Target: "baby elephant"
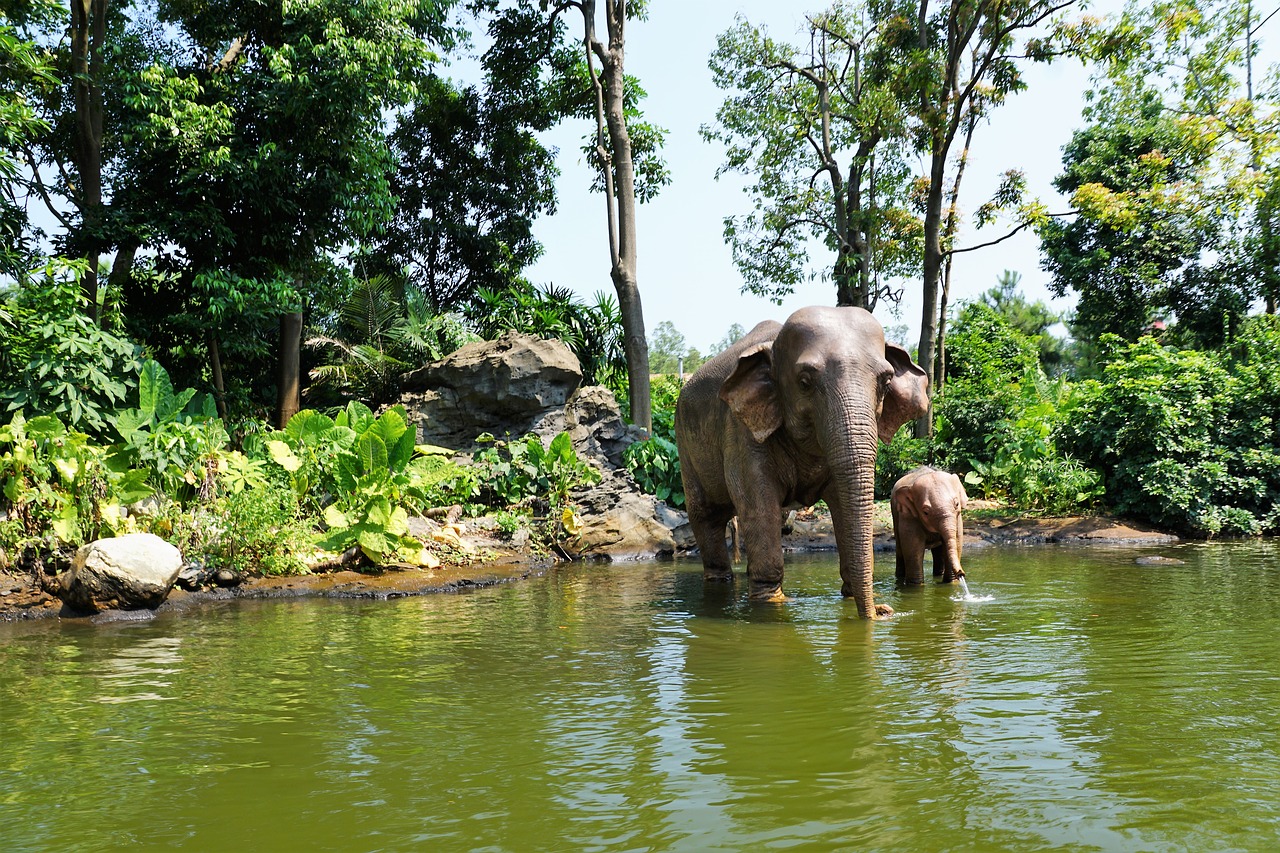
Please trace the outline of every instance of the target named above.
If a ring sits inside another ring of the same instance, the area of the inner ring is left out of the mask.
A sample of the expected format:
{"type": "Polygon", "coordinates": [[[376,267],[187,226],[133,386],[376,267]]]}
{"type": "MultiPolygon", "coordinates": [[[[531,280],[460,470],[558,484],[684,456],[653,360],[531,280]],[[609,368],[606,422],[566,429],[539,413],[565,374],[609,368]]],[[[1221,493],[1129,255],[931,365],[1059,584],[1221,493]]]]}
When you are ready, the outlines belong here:
{"type": "Polygon", "coordinates": [[[895,482],[890,498],[896,546],[896,576],[899,582],[922,585],[924,552],[927,547],[932,551],[933,574],[948,583],[964,575],[960,560],[963,534],[962,511],[967,504],[968,498],[960,480],[956,475],[924,465],[910,472],[895,482]]]}

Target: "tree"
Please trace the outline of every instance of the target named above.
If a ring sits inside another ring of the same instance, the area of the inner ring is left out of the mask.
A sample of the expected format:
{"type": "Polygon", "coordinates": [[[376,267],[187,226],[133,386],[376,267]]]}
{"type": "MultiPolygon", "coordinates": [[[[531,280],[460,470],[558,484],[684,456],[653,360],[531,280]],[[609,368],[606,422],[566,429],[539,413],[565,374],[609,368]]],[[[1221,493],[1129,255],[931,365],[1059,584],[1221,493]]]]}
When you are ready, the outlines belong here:
{"type": "Polygon", "coordinates": [[[856,5],[838,4],[808,19],[808,51],[776,41],[742,18],[719,37],[710,64],[717,87],[734,91],[717,112],[717,126],[703,126],[703,137],[724,144],[727,156],[716,177],[735,171],[753,176],[754,213],[725,219],[725,235],[748,291],[779,301],[807,278],[829,277],[835,281],[836,303],[873,309],[883,297],[895,303],[901,293],[891,282],[919,273],[921,224],[908,207],[910,180],[903,73],[907,67],[893,55],[893,43],[901,31],[894,2],[867,0],[856,5]],[[816,239],[834,254],[834,262],[814,270],[809,243],[816,239]]]}
{"type": "MultiPolygon", "coordinates": [[[[113,274],[122,291],[132,327],[147,331],[188,330],[197,336],[172,343],[175,354],[211,363],[214,376],[221,375],[222,342],[245,345],[263,340],[263,321],[279,322],[278,416],[284,420],[299,406],[301,311],[325,296],[330,252],[361,240],[388,219],[394,204],[388,179],[391,160],[383,129],[386,114],[414,98],[418,76],[434,56],[429,47],[450,38],[442,20],[451,0],[371,0],[357,5],[333,0],[292,0],[276,5],[247,0],[166,0],[126,11],[120,6],[106,18],[111,60],[91,80],[90,100],[101,94],[103,185],[111,196],[98,214],[81,213],[92,252],[118,248],[113,274]],[[135,263],[139,249],[149,249],[153,259],[135,263]]],[[[52,102],[53,130],[31,165],[35,174],[46,164],[58,175],[47,195],[71,198],[81,191],[62,164],[70,133],[60,103],[52,102]]]]}
{"type": "Polygon", "coordinates": [[[18,278],[35,265],[26,204],[27,198],[38,189],[24,172],[25,155],[35,138],[48,131],[48,124],[35,110],[31,93],[54,90],[58,83],[50,54],[22,32],[61,17],[61,12],[53,2],[33,2],[25,6],[8,10],[0,21],[0,275],[18,278]]]}
{"type": "Polygon", "coordinates": [[[1197,261],[1202,247],[1213,242],[1221,225],[1204,202],[1203,185],[1213,143],[1167,112],[1157,93],[1141,84],[1123,83],[1101,94],[1085,112],[1092,125],[1075,133],[1063,152],[1064,172],[1053,182],[1060,191],[1070,194],[1078,213],[1071,221],[1047,220],[1040,228],[1044,269],[1051,274],[1050,289],[1058,297],[1070,290],[1080,294],[1072,327],[1087,340],[1094,341],[1103,333],[1117,334],[1132,342],[1150,330],[1152,319],[1170,306],[1170,288],[1187,263],[1197,261]]]}
{"type": "Polygon", "coordinates": [[[651,368],[654,373],[667,374],[676,374],[682,365],[688,370],[692,369],[683,361],[690,352],[685,336],[678,331],[670,321],[661,321],[655,328],[649,347],[651,358],[651,368]]]}
{"type": "Polygon", "coordinates": [[[1062,372],[1066,355],[1064,341],[1049,333],[1048,329],[1062,320],[1062,315],[1052,310],[1042,301],[1031,302],[1017,289],[1022,275],[1006,269],[999,277],[996,285],[981,295],[979,300],[991,308],[1008,322],[1010,326],[1033,340],[1038,341],[1040,354],[1040,364],[1047,374],[1053,375],[1062,372]]]}
{"type": "MultiPolygon", "coordinates": [[[[554,75],[550,83],[559,87],[561,115],[592,118],[596,129],[587,150],[598,169],[596,188],[602,190],[606,205],[606,224],[611,265],[610,272],[624,333],[631,417],[634,423],[647,431],[652,425],[649,385],[649,357],[638,281],[636,204],[650,197],[670,179],[658,154],[665,132],[641,119],[637,104],[644,91],[625,72],[625,32],[627,20],[645,17],[645,0],[604,0],[605,42],[599,38],[596,0],[540,0],[538,7],[550,15],[540,16],[530,0],[521,0],[499,12],[490,28],[495,49],[527,67],[549,66],[554,75]],[[562,61],[568,15],[581,23],[582,39],[572,39],[582,60],[568,68],[562,61]]],[[[520,72],[516,78],[528,81],[531,75],[520,72]]]]}
{"type": "MultiPolygon", "coordinates": [[[[929,163],[924,192],[923,275],[923,306],[918,360],[932,383],[935,379],[935,353],[937,345],[939,292],[947,252],[956,250],[943,241],[947,231],[944,207],[948,168],[954,144],[962,129],[979,115],[1025,87],[1018,64],[1019,60],[1048,60],[1061,51],[1058,36],[1069,42],[1079,31],[1054,23],[1053,38],[1041,37],[1040,31],[1062,11],[1075,4],[1076,0],[1012,0],[1008,2],[978,2],[950,0],[930,16],[928,0],[921,0],[915,19],[915,44],[902,46],[916,84],[918,128],[929,163]],[[1015,39],[1029,35],[1022,51],[1016,50],[1015,39]]],[[[925,437],[931,429],[931,415],[916,421],[916,437],[925,437]]],[[[1007,175],[1008,195],[1017,188],[1019,175],[1007,175]]],[[[953,199],[959,184],[953,179],[953,199]]]]}
{"type": "Polygon", "coordinates": [[[739,323],[733,323],[728,330],[725,337],[711,347],[710,352],[710,356],[714,356],[726,350],[740,339],[746,334],[746,330],[739,323]]]}
{"type": "Polygon", "coordinates": [[[535,136],[561,118],[553,89],[539,81],[537,71],[496,49],[485,53],[485,87],[456,85],[432,73],[422,81],[412,109],[400,116],[390,142],[398,162],[390,188],[399,201],[387,229],[373,238],[371,254],[364,261],[371,272],[407,276],[410,284],[421,291],[435,311],[461,310],[477,299],[478,290],[516,287],[521,271],[539,257],[543,247],[533,238],[532,223],[539,214],[555,212],[555,156],[535,136]]]}
{"type": "Polygon", "coordinates": [[[1109,27],[1101,28],[1092,40],[1100,65],[1090,126],[1080,132],[1064,152],[1064,173],[1058,180],[1072,195],[1079,214],[1074,222],[1044,227],[1045,261],[1058,291],[1075,290],[1081,294],[1077,325],[1088,339],[1110,330],[1132,341],[1146,330],[1152,317],[1178,320],[1169,338],[1193,346],[1220,346],[1233,336],[1253,299],[1262,297],[1271,311],[1280,292],[1280,245],[1275,238],[1275,166],[1280,156],[1280,127],[1275,74],[1258,89],[1253,72],[1261,23],[1248,0],[1169,0],[1153,4],[1131,3],[1109,27]]]}

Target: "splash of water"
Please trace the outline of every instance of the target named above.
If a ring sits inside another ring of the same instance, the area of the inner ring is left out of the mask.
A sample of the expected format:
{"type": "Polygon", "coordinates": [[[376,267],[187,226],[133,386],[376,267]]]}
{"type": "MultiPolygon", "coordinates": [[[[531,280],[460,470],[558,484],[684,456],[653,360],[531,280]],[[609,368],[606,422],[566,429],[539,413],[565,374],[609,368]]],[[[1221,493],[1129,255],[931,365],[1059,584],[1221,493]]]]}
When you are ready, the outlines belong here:
{"type": "Polygon", "coordinates": [[[994,600],[994,595],[979,596],[971,593],[967,585],[966,579],[962,575],[956,578],[960,584],[961,594],[953,598],[953,600],[968,602],[984,602],[994,600]]]}

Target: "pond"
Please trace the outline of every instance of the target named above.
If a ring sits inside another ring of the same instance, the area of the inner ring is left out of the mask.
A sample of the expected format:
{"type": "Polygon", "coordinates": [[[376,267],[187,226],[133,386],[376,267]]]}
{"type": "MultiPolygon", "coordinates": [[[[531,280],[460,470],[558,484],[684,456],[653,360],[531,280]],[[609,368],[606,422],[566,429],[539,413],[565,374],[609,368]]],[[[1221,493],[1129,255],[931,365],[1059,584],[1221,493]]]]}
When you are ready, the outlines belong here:
{"type": "Polygon", "coordinates": [[[993,601],[962,603],[953,587],[894,590],[892,554],[877,558],[877,596],[901,611],[892,621],[868,624],[840,596],[834,556],[797,558],[787,564],[788,604],[751,605],[743,587],[705,587],[695,563],[565,567],[539,579],[478,592],[376,602],[317,600],[226,602],[141,623],[96,626],[58,621],[0,625],[0,847],[7,851],[97,851],[129,847],[222,850],[628,851],[633,850],[1274,850],[1280,835],[1280,543],[1251,542],[1164,547],[1186,565],[1135,566],[1138,548],[1046,547],[972,550],[965,559],[972,591],[993,601]]]}

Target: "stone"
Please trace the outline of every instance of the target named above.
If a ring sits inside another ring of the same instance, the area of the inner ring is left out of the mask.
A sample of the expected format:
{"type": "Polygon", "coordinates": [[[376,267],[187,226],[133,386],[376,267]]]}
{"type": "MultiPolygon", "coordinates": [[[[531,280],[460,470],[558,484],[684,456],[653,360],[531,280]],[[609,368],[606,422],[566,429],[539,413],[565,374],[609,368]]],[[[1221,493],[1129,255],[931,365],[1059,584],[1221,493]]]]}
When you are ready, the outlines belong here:
{"type": "Polygon", "coordinates": [[[563,342],[510,332],[496,340],[470,343],[443,359],[406,374],[402,380],[406,393],[400,398],[417,430],[420,442],[458,449],[470,448],[478,435],[488,432],[497,437],[520,437],[531,430],[548,411],[562,412],[574,391],[580,386],[582,375],[577,359],[563,342]]]}
{"type": "Polygon", "coordinates": [[[674,554],[676,543],[671,529],[658,520],[656,498],[640,491],[630,476],[623,471],[606,475],[600,483],[578,489],[571,495],[583,523],[583,530],[567,547],[573,557],[608,559],[614,561],[638,560],[674,554]]]}
{"type": "Polygon", "coordinates": [[[78,549],[69,570],[61,576],[59,587],[60,597],[71,608],[82,611],[154,609],[164,601],[183,566],[182,556],[178,549],[157,536],[147,533],[136,533],[91,542],[78,549]]]}
{"type": "Polygon", "coordinates": [[[175,584],[181,588],[190,591],[197,590],[209,580],[211,572],[203,563],[184,563],[175,580],[175,584]]]}

